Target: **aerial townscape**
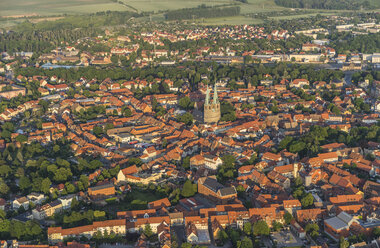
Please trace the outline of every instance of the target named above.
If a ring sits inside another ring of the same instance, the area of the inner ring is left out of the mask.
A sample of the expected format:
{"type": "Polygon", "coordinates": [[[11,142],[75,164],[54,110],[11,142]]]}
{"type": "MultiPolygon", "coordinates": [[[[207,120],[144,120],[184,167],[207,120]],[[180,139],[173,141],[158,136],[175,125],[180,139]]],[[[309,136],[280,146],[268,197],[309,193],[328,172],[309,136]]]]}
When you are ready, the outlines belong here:
{"type": "Polygon", "coordinates": [[[374,0],[106,0],[16,0],[0,0],[0,248],[201,248],[205,247],[244,248],[278,247],[333,248],[380,248],[380,1],[374,0]]]}

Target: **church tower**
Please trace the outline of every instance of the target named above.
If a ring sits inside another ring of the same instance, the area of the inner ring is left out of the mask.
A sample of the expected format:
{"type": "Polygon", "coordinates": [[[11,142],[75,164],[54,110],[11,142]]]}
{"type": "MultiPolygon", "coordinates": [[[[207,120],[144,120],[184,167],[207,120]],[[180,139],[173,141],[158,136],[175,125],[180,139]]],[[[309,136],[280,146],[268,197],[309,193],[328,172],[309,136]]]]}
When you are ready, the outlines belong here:
{"type": "Polygon", "coordinates": [[[214,90],[213,99],[211,103],[210,100],[210,90],[208,86],[207,85],[206,96],[204,106],[204,122],[207,123],[216,123],[220,120],[221,116],[220,103],[218,97],[216,83],[214,86],[214,90]]]}

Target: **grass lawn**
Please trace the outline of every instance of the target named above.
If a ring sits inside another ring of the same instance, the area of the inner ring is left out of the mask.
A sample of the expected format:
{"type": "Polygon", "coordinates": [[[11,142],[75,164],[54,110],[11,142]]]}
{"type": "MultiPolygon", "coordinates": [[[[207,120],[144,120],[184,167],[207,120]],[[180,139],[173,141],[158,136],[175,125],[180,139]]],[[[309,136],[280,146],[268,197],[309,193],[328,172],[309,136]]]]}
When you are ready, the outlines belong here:
{"type": "Polygon", "coordinates": [[[111,202],[107,205],[103,207],[103,210],[109,213],[113,213],[116,217],[116,212],[119,211],[138,210],[147,209],[147,203],[153,201],[160,199],[162,199],[159,194],[155,194],[151,192],[148,191],[150,190],[144,190],[134,187],[133,186],[132,192],[128,193],[124,196],[124,199],[119,202],[111,202]]]}
{"type": "Polygon", "coordinates": [[[132,190],[132,194],[131,192],[133,198],[139,200],[149,202],[154,201],[160,199],[160,197],[150,192],[146,191],[141,191],[137,189],[132,190]]]}
{"type": "Polygon", "coordinates": [[[120,210],[144,209],[148,208],[147,207],[147,203],[153,201],[157,200],[162,198],[158,195],[155,195],[155,194],[148,191],[141,190],[139,189],[133,188],[131,193],[127,193],[127,194],[124,200],[123,200],[119,203],[117,203],[120,210]]]}

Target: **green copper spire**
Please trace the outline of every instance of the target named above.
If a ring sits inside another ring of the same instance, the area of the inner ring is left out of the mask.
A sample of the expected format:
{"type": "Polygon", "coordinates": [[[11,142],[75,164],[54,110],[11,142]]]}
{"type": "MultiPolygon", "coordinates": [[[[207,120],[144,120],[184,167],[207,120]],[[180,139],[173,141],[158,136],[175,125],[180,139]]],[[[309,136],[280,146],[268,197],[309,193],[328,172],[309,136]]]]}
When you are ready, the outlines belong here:
{"type": "Polygon", "coordinates": [[[209,105],[209,101],[210,97],[209,94],[210,96],[210,91],[208,85],[207,86],[206,94],[205,105],[209,105]]]}
{"type": "Polygon", "coordinates": [[[213,100],[213,104],[217,104],[219,101],[218,100],[217,87],[215,82],[214,87],[214,91],[213,100]]]}

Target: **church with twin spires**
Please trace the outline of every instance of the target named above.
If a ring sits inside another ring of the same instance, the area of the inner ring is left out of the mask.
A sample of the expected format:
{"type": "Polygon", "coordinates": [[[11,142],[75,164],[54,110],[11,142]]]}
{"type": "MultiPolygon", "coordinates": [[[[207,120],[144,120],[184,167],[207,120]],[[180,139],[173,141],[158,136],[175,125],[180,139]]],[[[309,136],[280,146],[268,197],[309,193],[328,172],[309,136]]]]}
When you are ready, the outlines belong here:
{"type": "Polygon", "coordinates": [[[210,89],[207,85],[206,96],[204,105],[204,109],[203,118],[204,123],[216,123],[220,120],[221,116],[220,101],[219,103],[218,97],[216,83],[214,86],[214,90],[213,99],[211,103],[210,100],[210,89]]]}

